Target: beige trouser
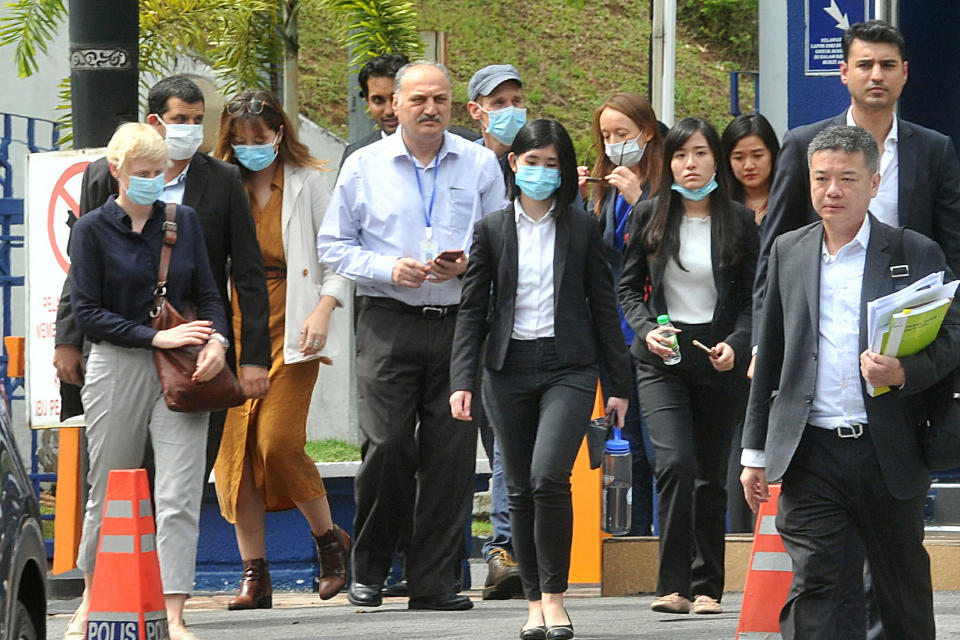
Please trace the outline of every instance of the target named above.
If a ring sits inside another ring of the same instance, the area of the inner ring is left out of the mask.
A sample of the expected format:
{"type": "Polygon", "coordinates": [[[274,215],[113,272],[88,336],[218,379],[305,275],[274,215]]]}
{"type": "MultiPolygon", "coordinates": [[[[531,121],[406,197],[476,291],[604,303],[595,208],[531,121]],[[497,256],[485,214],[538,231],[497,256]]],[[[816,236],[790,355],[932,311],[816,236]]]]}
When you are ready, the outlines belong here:
{"type": "Polygon", "coordinates": [[[193,589],[208,421],[209,413],[179,413],[170,411],[164,402],[151,349],[120,347],[103,342],[92,345],[81,394],[87,422],[86,434],[89,466],[88,476],[89,492],[77,562],[77,566],[86,573],[94,572],[109,470],[142,467],[148,432],[153,448],[156,471],[154,486],[156,511],[157,548],[164,594],[188,594],[193,589]]]}

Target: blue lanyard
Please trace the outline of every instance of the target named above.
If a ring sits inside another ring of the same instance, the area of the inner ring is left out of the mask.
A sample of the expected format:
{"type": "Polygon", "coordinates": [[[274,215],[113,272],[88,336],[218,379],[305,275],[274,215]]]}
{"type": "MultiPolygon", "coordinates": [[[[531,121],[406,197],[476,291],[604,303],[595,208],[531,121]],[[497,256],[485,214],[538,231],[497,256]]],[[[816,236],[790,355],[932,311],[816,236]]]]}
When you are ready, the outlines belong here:
{"type": "MultiPolygon", "coordinates": [[[[625,243],[624,230],[630,218],[630,212],[632,208],[627,205],[626,211],[624,212],[622,217],[616,225],[615,236],[615,243],[618,248],[622,248],[625,243]]],[[[616,219],[616,215],[626,203],[626,202],[622,195],[618,194],[614,209],[614,216],[616,219]]]]}
{"type": "MultiPolygon", "coordinates": [[[[432,212],[434,205],[438,176],[438,171],[440,159],[439,153],[434,162],[434,179],[431,196],[428,208],[424,207],[424,215],[427,228],[431,227],[432,212]]],[[[417,180],[418,189],[420,196],[421,206],[423,201],[423,195],[422,184],[416,162],[414,162],[415,175],[417,180]]],[[[426,167],[423,169],[426,171],[426,167]]]]}

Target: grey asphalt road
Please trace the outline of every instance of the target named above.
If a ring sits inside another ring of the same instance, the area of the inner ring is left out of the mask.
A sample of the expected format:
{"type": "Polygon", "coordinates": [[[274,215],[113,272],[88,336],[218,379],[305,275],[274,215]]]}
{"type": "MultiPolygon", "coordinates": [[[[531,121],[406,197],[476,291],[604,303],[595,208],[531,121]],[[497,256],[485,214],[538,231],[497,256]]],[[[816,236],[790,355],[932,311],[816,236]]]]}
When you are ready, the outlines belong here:
{"type": "MultiPolygon", "coordinates": [[[[189,602],[186,617],[189,627],[201,640],[315,640],[325,638],[340,640],[397,639],[496,640],[517,638],[519,629],[525,618],[525,603],[521,600],[480,602],[478,592],[469,592],[478,599],[471,611],[453,613],[408,611],[403,599],[388,600],[380,609],[360,609],[349,604],[343,595],[323,605],[311,594],[275,594],[275,607],[271,610],[247,612],[227,612],[224,605],[230,595],[200,594],[189,602]]],[[[575,625],[576,638],[580,640],[731,640],[735,638],[742,594],[730,593],[723,598],[725,613],[714,616],[656,614],[649,610],[652,595],[600,598],[595,589],[573,589],[569,594],[567,609],[575,625]]],[[[937,592],[934,599],[939,638],[960,638],[960,592],[937,592]]],[[[75,601],[51,601],[52,614],[48,620],[48,639],[61,639],[75,601]]]]}

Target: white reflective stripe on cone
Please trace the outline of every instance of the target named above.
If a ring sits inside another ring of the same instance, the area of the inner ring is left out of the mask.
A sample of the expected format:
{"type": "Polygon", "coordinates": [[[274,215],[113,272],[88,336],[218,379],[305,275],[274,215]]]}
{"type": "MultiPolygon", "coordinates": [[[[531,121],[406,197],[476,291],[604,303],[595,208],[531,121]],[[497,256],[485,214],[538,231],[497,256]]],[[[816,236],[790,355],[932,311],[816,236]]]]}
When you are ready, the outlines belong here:
{"type": "Polygon", "coordinates": [[[101,539],[100,550],[101,553],[134,553],[134,537],[131,535],[103,535],[101,539]]]}
{"type": "Polygon", "coordinates": [[[782,640],[782,636],[778,633],[760,632],[744,632],[737,635],[737,640],[782,640]]]}
{"type": "Polygon", "coordinates": [[[133,505],[131,500],[109,500],[106,507],[105,516],[103,517],[114,518],[133,518],[133,505]]]}
{"type": "Polygon", "coordinates": [[[784,552],[754,552],[751,570],[760,571],[770,571],[793,572],[792,563],[788,554],[784,552]]]}
{"type": "Polygon", "coordinates": [[[775,520],[776,516],[772,515],[766,515],[761,517],[761,521],[757,531],[758,535],[780,535],[775,524],[775,520]]]}
{"type": "Polygon", "coordinates": [[[148,534],[141,534],[141,553],[151,552],[156,550],[156,545],[155,536],[152,532],[148,534]]]}

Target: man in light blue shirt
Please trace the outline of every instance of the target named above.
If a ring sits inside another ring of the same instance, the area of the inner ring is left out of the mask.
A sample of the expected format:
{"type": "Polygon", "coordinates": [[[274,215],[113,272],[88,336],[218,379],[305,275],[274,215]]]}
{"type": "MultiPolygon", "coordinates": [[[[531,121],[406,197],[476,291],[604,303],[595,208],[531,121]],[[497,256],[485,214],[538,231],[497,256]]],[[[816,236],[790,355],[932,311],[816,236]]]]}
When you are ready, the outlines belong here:
{"type": "Polygon", "coordinates": [[[897,358],[872,352],[867,346],[866,303],[894,291],[893,274],[906,273],[908,282],[947,268],[943,251],[931,240],[911,230],[895,230],[866,212],[880,185],[879,152],[872,134],[858,127],[838,126],[825,129],[814,137],[808,151],[811,200],[821,221],[780,236],[773,244],[763,309],[756,321],[759,347],[744,429],[741,480],[747,502],[754,509],[768,498],[767,483],[783,479],[776,525],[793,565],[794,578],[780,618],[783,639],[849,637],[840,631],[847,624],[841,610],[848,544],[859,535],[872,571],[879,612],[887,638],[921,640],[935,637],[929,559],[923,545],[923,508],[930,477],[921,450],[919,429],[907,402],[954,370],[960,357],[960,314],[955,301],[933,343],[915,355],[897,358]],[[875,397],[867,394],[863,383],[892,389],[875,397]]]}
{"type": "Polygon", "coordinates": [[[440,64],[420,62],[405,66],[397,73],[394,106],[401,125],[397,133],[356,151],[345,160],[318,236],[319,258],[339,273],[356,280],[360,310],[357,321],[357,387],[363,458],[356,479],[357,512],[352,560],[353,580],[347,597],[357,606],[378,606],[401,526],[410,513],[414,514],[412,538],[406,556],[411,609],[458,610],[471,608],[470,599],[455,594],[463,548],[463,508],[472,492],[477,431],[472,425],[452,420],[448,405],[450,352],[460,294],[460,276],[465,270],[474,225],[482,216],[507,206],[503,177],[493,152],[448,133],[451,95],[449,75],[440,64]]]}

